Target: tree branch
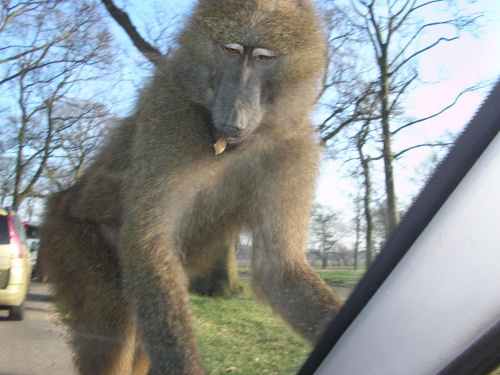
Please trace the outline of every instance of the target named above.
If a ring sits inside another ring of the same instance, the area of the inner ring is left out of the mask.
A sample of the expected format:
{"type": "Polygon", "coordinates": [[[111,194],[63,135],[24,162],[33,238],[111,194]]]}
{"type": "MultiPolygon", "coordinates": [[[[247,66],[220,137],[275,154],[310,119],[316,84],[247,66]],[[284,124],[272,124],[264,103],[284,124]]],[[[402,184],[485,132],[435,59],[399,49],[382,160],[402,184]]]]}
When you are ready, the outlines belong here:
{"type": "MultiPolygon", "coordinates": [[[[408,6],[410,2],[411,1],[407,1],[401,8],[399,12],[392,16],[390,22],[390,29],[393,33],[397,31],[405,22],[409,16],[415,4],[414,0],[412,5],[411,5],[409,10],[405,13],[400,21],[394,26],[393,27],[392,22],[396,20],[404,11],[408,6]]],[[[390,10],[392,10],[392,7],[395,6],[396,2],[395,0],[394,4],[389,7],[390,10]]]]}
{"type": "Polygon", "coordinates": [[[434,118],[443,113],[447,110],[454,106],[458,101],[461,96],[468,92],[470,92],[478,90],[485,87],[485,85],[483,84],[477,84],[466,89],[459,93],[453,102],[444,108],[440,111],[432,115],[413,121],[410,122],[400,127],[391,133],[394,135],[404,129],[415,124],[434,118]]]}
{"type": "Polygon", "coordinates": [[[414,53],[407,58],[402,61],[391,73],[391,75],[393,75],[402,67],[408,63],[408,62],[416,57],[422,53],[436,46],[440,43],[444,41],[446,42],[450,42],[459,38],[460,37],[456,36],[451,38],[441,37],[435,42],[432,44],[414,53]]]}
{"type": "Polygon", "coordinates": [[[449,24],[454,20],[447,20],[445,21],[444,21],[429,23],[422,25],[419,29],[415,31],[411,37],[405,45],[399,52],[393,60],[393,62],[394,62],[398,61],[400,57],[404,55],[407,50],[410,46],[425,29],[428,28],[435,26],[445,25],[449,24]]]}
{"type": "Polygon", "coordinates": [[[157,49],[144,40],[133,25],[127,13],[116,7],[112,0],[102,0],[102,2],[106,7],[109,13],[128,35],[136,48],[150,61],[155,65],[158,65],[163,58],[162,53],[157,49]]]}
{"type": "Polygon", "coordinates": [[[394,98],[394,99],[390,105],[390,110],[391,112],[396,108],[399,103],[400,97],[404,94],[406,90],[411,84],[418,76],[418,73],[415,72],[412,77],[411,77],[405,82],[401,85],[401,84],[391,89],[391,91],[396,91],[398,88],[396,98],[394,98]]]}
{"type": "Polygon", "coordinates": [[[453,144],[452,142],[439,142],[435,143],[428,143],[416,145],[403,150],[395,154],[393,154],[393,158],[396,159],[400,157],[403,154],[414,149],[424,147],[442,147],[449,146],[453,144]]]}

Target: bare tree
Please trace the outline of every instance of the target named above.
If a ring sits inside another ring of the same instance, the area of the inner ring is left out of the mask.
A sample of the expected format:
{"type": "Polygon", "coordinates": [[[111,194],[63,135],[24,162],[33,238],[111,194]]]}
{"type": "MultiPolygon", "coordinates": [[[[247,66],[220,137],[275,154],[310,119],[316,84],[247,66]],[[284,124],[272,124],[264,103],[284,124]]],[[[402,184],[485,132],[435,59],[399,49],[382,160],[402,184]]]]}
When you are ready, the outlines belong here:
{"type": "Polygon", "coordinates": [[[358,152],[364,189],[363,201],[366,229],[365,233],[366,245],[366,267],[368,268],[372,263],[374,259],[373,230],[373,222],[371,206],[372,198],[372,184],[370,172],[370,168],[371,158],[365,154],[363,149],[367,142],[370,132],[370,121],[366,121],[356,136],[356,147],[358,152]]]}
{"type": "MultiPolygon", "coordinates": [[[[426,52],[458,39],[464,31],[476,31],[478,27],[476,22],[483,14],[466,14],[452,10],[453,1],[437,0],[411,0],[389,2],[380,0],[351,0],[349,5],[342,7],[329,0],[324,0],[322,4],[326,10],[330,44],[329,61],[320,100],[320,113],[323,119],[319,126],[320,135],[328,150],[328,155],[346,161],[359,161],[359,176],[363,176],[365,216],[370,216],[371,193],[370,184],[370,166],[382,163],[386,198],[384,237],[394,229],[400,218],[394,179],[393,162],[410,151],[422,147],[448,147],[452,142],[439,140],[414,144],[399,150],[393,146],[394,136],[441,114],[456,104],[461,96],[470,91],[482,88],[482,83],[464,89],[443,109],[422,118],[409,118],[405,113],[404,101],[409,93],[421,84],[418,60],[426,52]],[[423,13],[434,12],[440,20],[426,23],[423,13]]],[[[373,226],[365,222],[367,244],[370,249],[368,263],[372,262],[374,254],[373,226]]]]}
{"type": "Polygon", "coordinates": [[[394,153],[392,139],[394,135],[411,126],[437,116],[453,106],[464,93],[479,87],[465,88],[450,104],[436,113],[421,119],[402,121],[402,102],[406,95],[415,85],[419,76],[416,64],[418,58],[424,53],[442,44],[451,42],[459,38],[462,32],[476,28],[476,21],[482,14],[462,15],[451,11],[443,12],[440,21],[424,22],[422,11],[435,10],[437,6],[448,6],[451,2],[443,0],[420,1],[414,0],[407,0],[400,2],[389,2],[377,0],[353,0],[351,3],[357,15],[355,26],[361,36],[366,38],[374,56],[374,64],[378,73],[376,80],[380,120],[380,137],[385,175],[385,185],[387,196],[387,210],[389,231],[393,230],[399,221],[399,217],[393,170],[393,161],[407,151],[418,147],[439,145],[441,144],[420,144],[394,153]],[[433,35],[434,40],[423,45],[421,38],[424,34],[433,35]],[[443,27],[447,25],[448,29],[444,31],[443,27]]]}
{"type": "Polygon", "coordinates": [[[317,256],[322,261],[322,268],[327,268],[329,256],[333,254],[335,247],[345,234],[345,227],[340,218],[339,214],[329,207],[321,205],[315,205],[311,218],[309,230],[309,253],[317,256]]]}
{"type": "Polygon", "coordinates": [[[63,136],[82,122],[88,122],[107,115],[105,107],[91,98],[97,96],[97,90],[91,90],[91,82],[102,78],[108,74],[111,60],[111,37],[103,23],[96,4],[71,0],[43,0],[22,2],[3,1],[1,6],[0,43],[4,47],[0,49],[0,91],[5,97],[1,126],[4,130],[1,135],[4,147],[1,157],[12,161],[8,180],[1,181],[12,201],[11,205],[17,209],[26,198],[41,195],[40,184],[53,157],[57,157],[59,150],[64,143],[63,136]]]}
{"type": "Polygon", "coordinates": [[[354,218],[355,230],[354,258],[353,268],[356,270],[359,268],[358,258],[360,246],[362,229],[362,205],[361,203],[362,199],[359,193],[354,199],[355,207],[355,214],[354,218]]]}
{"type": "Polygon", "coordinates": [[[110,15],[118,24],[128,36],[133,44],[144,57],[154,65],[158,65],[163,59],[163,57],[169,54],[174,43],[175,27],[177,23],[178,14],[171,14],[164,8],[156,9],[156,14],[161,14],[161,17],[154,18],[152,22],[148,22],[148,26],[145,32],[150,41],[147,41],[134,25],[128,14],[123,10],[117,7],[112,0],[101,0],[110,15]],[[170,14],[166,18],[165,14],[170,14]]]}
{"type": "Polygon", "coordinates": [[[367,67],[360,63],[358,47],[362,44],[358,37],[347,8],[338,6],[332,0],[322,2],[329,45],[327,65],[324,73],[323,84],[319,93],[319,112],[323,115],[323,119],[319,126],[320,137],[328,148],[332,145],[341,131],[358,121],[365,121],[367,117],[371,118],[373,112],[366,110],[365,102],[372,101],[370,97],[374,95],[372,82],[366,81],[364,76],[359,73],[367,67]]]}
{"type": "Polygon", "coordinates": [[[70,127],[60,132],[57,153],[52,156],[46,166],[45,171],[45,175],[47,178],[48,190],[60,190],[66,188],[76,180],[80,178],[85,167],[96,151],[110,129],[116,121],[109,113],[106,107],[99,103],[89,103],[89,106],[93,106],[92,115],[87,117],[81,118],[70,127]]]}
{"type": "Polygon", "coordinates": [[[133,24],[128,14],[117,7],[112,0],[102,0],[102,2],[106,7],[109,13],[113,18],[122,28],[127,34],[134,45],[149,61],[156,65],[161,61],[162,53],[156,48],[147,42],[139,33],[133,24]]]}

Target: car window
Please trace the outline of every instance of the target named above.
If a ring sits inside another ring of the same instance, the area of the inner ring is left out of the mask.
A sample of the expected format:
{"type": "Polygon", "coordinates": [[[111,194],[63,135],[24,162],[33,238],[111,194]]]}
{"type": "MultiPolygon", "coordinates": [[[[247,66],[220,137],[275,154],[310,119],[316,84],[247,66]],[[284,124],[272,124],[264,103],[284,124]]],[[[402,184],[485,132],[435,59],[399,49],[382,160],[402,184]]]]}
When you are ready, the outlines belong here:
{"type": "Polygon", "coordinates": [[[37,238],[39,237],[38,232],[38,227],[33,225],[29,225],[29,223],[26,227],[26,230],[27,236],[29,239],[33,238],[37,238]]]}
{"type": "Polygon", "coordinates": [[[0,244],[8,244],[10,243],[7,220],[5,216],[0,216],[0,244]]]}

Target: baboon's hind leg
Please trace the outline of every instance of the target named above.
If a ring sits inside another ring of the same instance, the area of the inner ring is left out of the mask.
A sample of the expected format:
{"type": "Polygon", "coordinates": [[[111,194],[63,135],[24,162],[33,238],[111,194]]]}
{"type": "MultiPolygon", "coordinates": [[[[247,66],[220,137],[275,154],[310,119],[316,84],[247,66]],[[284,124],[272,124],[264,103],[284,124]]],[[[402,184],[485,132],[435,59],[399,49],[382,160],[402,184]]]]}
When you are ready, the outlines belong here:
{"type": "Polygon", "coordinates": [[[55,296],[64,314],[64,318],[71,329],[71,344],[73,348],[76,367],[81,375],[112,375],[147,374],[149,365],[147,356],[139,342],[137,335],[135,322],[129,305],[122,295],[120,269],[114,251],[101,234],[99,225],[77,220],[61,212],[64,199],[57,202],[57,196],[51,200],[42,235],[42,250],[43,267],[54,290],[55,296]]]}
{"type": "Polygon", "coordinates": [[[149,362],[145,353],[137,344],[137,338],[134,324],[128,324],[122,320],[116,322],[101,320],[97,320],[92,322],[86,321],[87,326],[83,328],[76,328],[73,333],[72,342],[75,353],[75,363],[81,375],[89,375],[93,374],[100,375],[110,375],[147,374],[149,369],[149,362]],[[89,329],[88,323],[95,325],[89,329]]]}

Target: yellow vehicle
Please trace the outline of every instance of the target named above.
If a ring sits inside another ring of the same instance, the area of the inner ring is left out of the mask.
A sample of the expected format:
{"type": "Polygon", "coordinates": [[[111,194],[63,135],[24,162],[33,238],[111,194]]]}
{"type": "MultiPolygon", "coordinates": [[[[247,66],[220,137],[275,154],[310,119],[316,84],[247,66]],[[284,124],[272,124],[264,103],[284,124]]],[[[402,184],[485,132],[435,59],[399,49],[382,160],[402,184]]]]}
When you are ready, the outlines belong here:
{"type": "Polygon", "coordinates": [[[31,255],[28,245],[25,231],[16,213],[8,209],[0,209],[0,309],[9,309],[9,318],[12,320],[22,320],[24,317],[25,305],[32,272],[31,255]]]}

